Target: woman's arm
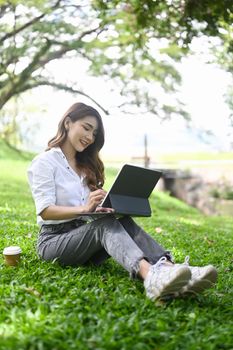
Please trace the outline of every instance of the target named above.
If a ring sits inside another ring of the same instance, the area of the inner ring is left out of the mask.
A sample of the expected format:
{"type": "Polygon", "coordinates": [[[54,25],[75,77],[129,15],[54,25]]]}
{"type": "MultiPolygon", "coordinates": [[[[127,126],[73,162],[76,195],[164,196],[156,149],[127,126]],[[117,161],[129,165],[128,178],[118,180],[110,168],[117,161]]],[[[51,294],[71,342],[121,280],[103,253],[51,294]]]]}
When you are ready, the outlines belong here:
{"type": "Polygon", "coordinates": [[[83,213],[87,212],[87,210],[85,208],[85,206],[77,206],[71,207],[63,206],[51,205],[43,210],[40,214],[43,220],[62,220],[75,218],[83,213]]]}
{"type": "Polygon", "coordinates": [[[72,219],[82,215],[82,214],[87,212],[102,211],[111,211],[106,208],[99,208],[98,206],[102,201],[106,194],[106,192],[102,189],[98,189],[94,191],[90,192],[87,202],[83,205],[81,205],[81,200],[79,201],[77,206],[72,206],[68,204],[66,200],[65,202],[60,201],[57,205],[56,196],[56,186],[57,186],[55,174],[55,168],[52,163],[47,161],[47,159],[43,159],[37,158],[33,162],[28,170],[28,174],[29,182],[32,192],[35,203],[36,209],[36,213],[41,216],[43,220],[63,220],[72,219]]]}
{"type": "Polygon", "coordinates": [[[75,218],[80,215],[80,216],[85,213],[88,212],[94,212],[99,204],[101,203],[106,194],[105,190],[99,189],[98,190],[91,192],[89,196],[87,204],[82,206],[63,206],[51,205],[46,208],[39,214],[42,218],[44,220],[62,220],[75,218]]]}

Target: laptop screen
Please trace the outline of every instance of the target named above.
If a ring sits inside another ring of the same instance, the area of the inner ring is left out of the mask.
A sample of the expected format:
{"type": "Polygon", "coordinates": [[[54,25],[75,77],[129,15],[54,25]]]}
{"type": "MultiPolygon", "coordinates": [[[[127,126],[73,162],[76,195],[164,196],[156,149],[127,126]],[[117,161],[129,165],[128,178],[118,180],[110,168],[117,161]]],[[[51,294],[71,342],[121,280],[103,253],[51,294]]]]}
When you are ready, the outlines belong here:
{"type": "Polygon", "coordinates": [[[104,207],[108,207],[110,203],[110,195],[119,195],[129,197],[143,198],[148,199],[150,195],[161,176],[163,172],[155,170],[136,166],[133,165],[125,164],[118,173],[113,184],[108,192],[105,197],[101,205],[104,207]]]}

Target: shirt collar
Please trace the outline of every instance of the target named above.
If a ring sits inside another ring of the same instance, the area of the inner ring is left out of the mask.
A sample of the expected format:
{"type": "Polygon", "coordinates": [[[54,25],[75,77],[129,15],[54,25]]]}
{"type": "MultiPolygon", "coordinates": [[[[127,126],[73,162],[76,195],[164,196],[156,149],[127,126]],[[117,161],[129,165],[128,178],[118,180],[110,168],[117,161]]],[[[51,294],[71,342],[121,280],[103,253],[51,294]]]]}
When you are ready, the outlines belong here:
{"type": "Polygon", "coordinates": [[[50,148],[55,152],[60,153],[64,154],[63,153],[60,147],[58,146],[59,147],[54,147],[50,148]]]}
{"type": "MultiPolygon", "coordinates": [[[[61,154],[61,155],[65,157],[65,156],[60,147],[59,146],[57,147],[52,147],[51,150],[53,150],[53,151],[61,154]]],[[[78,177],[80,177],[81,181],[84,181],[86,177],[86,174],[82,174],[78,177]]]]}

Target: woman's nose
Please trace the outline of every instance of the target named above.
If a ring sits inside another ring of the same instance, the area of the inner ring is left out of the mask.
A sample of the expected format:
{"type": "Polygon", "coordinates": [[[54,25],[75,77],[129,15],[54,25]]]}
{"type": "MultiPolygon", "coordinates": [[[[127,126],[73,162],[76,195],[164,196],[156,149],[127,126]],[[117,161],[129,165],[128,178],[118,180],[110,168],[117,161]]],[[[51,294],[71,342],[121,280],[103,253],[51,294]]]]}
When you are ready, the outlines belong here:
{"type": "Polygon", "coordinates": [[[89,142],[93,142],[94,140],[94,135],[92,133],[88,133],[86,136],[86,138],[88,141],[89,142]]]}

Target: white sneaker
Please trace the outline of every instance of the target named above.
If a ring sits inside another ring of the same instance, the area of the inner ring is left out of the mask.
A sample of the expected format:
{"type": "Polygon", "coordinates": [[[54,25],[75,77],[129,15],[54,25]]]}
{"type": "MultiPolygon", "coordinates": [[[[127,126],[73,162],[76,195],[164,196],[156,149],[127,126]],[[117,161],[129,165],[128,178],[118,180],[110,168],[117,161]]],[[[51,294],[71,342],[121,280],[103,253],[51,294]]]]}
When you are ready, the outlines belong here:
{"type": "Polygon", "coordinates": [[[209,265],[201,267],[195,267],[189,266],[189,256],[186,256],[185,261],[183,264],[177,264],[180,266],[185,266],[189,267],[190,270],[192,275],[186,286],[183,287],[180,291],[177,296],[186,296],[194,294],[200,293],[206,289],[211,288],[215,283],[217,279],[217,271],[215,267],[211,265],[209,265]]]}
{"type": "Polygon", "coordinates": [[[145,280],[144,281],[144,285],[146,292],[147,297],[153,300],[160,298],[172,297],[178,292],[187,284],[191,277],[191,273],[189,267],[184,265],[173,265],[167,264],[168,259],[166,257],[162,257],[155,265],[151,266],[145,280]]]}

